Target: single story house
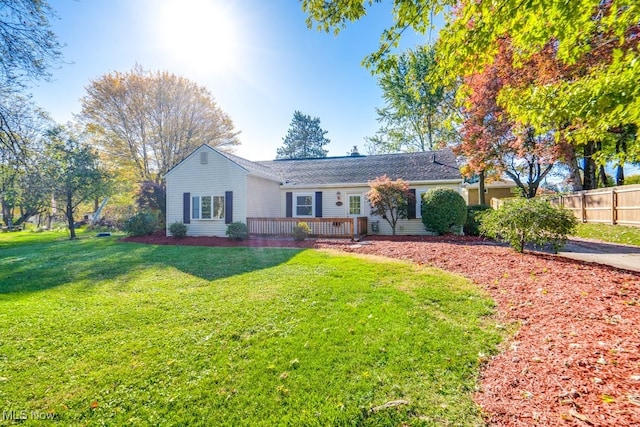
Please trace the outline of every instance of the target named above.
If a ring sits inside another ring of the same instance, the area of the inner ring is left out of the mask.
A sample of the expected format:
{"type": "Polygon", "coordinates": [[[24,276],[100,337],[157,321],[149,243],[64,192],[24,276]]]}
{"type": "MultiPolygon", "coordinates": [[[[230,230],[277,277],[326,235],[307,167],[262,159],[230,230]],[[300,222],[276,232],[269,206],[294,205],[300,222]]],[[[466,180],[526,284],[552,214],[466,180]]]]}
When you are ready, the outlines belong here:
{"type": "MultiPolygon", "coordinates": [[[[436,188],[450,188],[461,193],[463,181],[453,153],[448,149],[425,152],[365,156],[356,153],[349,156],[314,159],[250,161],[203,144],[165,174],[167,197],[167,227],[174,222],[181,221],[188,225],[188,236],[225,236],[227,225],[236,221],[257,224],[259,218],[267,231],[258,234],[277,234],[278,223],[306,222],[311,225],[327,223],[330,228],[353,224],[352,232],[359,234],[375,233],[392,234],[391,228],[384,219],[371,215],[371,208],[364,195],[370,190],[368,182],[385,174],[393,180],[400,178],[408,182],[417,202],[410,204],[409,218],[398,221],[396,234],[427,234],[421,221],[420,198],[423,193],[436,188]]],[[[249,233],[257,233],[250,226],[249,233]]],[[[323,231],[314,234],[328,234],[323,231]]]]}

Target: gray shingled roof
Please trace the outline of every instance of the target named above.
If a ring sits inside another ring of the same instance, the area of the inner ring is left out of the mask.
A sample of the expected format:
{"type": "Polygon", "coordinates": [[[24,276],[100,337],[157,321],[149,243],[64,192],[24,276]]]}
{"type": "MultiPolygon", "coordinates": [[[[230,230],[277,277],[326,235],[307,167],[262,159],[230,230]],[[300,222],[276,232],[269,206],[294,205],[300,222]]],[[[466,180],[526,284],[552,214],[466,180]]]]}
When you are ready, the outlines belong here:
{"type": "Polygon", "coordinates": [[[261,162],[253,162],[238,156],[225,152],[219,150],[215,150],[223,156],[242,167],[250,173],[258,176],[273,180],[282,182],[284,180],[282,175],[281,175],[275,170],[266,165],[261,164],[261,162]]]}
{"type": "Polygon", "coordinates": [[[299,184],[327,184],[350,183],[365,183],[385,174],[394,180],[400,178],[409,181],[452,180],[461,179],[461,175],[454,155],[450,149],[434,151],[411,153],[348,157],[338,157],[319,159],[282,160],[252,162],[270,169],[283,178],[283,182],[299,184]]]}

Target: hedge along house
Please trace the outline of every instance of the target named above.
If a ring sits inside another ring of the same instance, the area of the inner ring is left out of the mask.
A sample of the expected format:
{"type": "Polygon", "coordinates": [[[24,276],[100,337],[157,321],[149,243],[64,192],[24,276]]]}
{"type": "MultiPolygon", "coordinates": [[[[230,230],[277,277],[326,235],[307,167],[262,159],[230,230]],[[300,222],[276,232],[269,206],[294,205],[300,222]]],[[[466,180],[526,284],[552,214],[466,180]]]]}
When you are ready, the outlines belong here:
{"type": "Polygon", "coordinates": [[[392,234],[391,228],[383,218],[371,215],[371,209],[365,194],[370,190],[368,182],[385,174],[393,180],[400,178],[408,182],[416,201],[410,203],[408,219],[399,220],[396,234],[427,234],[421,221],[420,202],[423,193],[436,188],[451,188],[461,194],[463,182],[453,153],[449,149],[426,152],[364,156],[360,155],[315,159],[252,161],[202,145],[165,175],[167,190],[167,227],[174,222],[181,221],[188,225],[188,234],[194,236],[224,236],[229,223],[239,221],[247,224],[250,234],[279,235],[289,234],[296,223],[305,222],[310,226],[314,235],[351,237],[355,234],[392,234]]]}

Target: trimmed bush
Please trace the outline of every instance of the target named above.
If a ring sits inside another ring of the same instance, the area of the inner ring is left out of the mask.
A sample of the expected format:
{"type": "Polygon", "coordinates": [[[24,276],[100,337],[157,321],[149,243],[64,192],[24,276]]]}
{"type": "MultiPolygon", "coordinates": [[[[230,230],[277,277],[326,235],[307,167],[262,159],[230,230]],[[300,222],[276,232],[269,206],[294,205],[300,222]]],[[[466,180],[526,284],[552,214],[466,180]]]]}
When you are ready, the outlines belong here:
{"type": "Polygon", "coordinates": [[[188,229],[187,225],[180,221],[176,221],[169,226],[169,231],[172,236],[177,238],[181,238],[186,237],[188,229]]]}
{"type": "Polygon", "coordinates": [[[304,222],[299,222],[293,229],[293,236],[294,240],[300,242],[305,240],[308,235],[311,231],[311,230],[308,224],[304,222]]]}
{"type": "Polygon", "coordinates": [[[499,209],[484,212],[481,217],[480,232],[484,235],[508,242],[517,252],[523,252],[525,244],[545,245],[550,243],[555,253],[565,245],[568,236],[575,232],[577,222],[572,212],[562,207],[555,207],[545,200],[538,198],[529,199],[519,198],[505,204],[499,209]]]}
{"type": "Polygon", "coordinates": [[[248,239],[248,230],[247,225],[241,222],[233,222],[227,226],[226,235],[231,239],[240,241],[248,239]]]}
{"type": "Polygon", "coordinates": [[[141,212],[132,216],[125,221],[124,227],[124,231],[131,236],[140,236],[149,235],[155,232],[157,228],[157,218],[154,214],[147,212],[141,212]]]}
{"type": "Polygon", "coordinates": [[[473,205],[467,207],[467,218],[463,228],[465,235],[479,236],[480,232],[479,227],[481,214],[486,211],[492,209],[490,206],[484,205],[473,205]]]}
{"type": "Polygon", "coordinates": [[[454,190],[450,189],[437,189],[423,194],[421,206],[422,221],[426,230],[434,232],[440,235],[451,232],[460,232],[467,219],[467,209],[466,204],[462,196],[454,190]]]}

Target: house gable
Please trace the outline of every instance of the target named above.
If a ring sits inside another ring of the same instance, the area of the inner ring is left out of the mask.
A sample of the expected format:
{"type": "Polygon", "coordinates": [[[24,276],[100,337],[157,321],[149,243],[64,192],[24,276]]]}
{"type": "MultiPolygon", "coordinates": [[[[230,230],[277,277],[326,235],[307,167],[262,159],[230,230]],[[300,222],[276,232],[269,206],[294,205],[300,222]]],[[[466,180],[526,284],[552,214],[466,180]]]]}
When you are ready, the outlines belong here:
{"type": "Polygon", "coordinates": [[[237,220],[246,221],[247,179],[249,171],[222,155],[216,150],[206,145],[202,145],[167,173],[165,177],[167,188],[167,227],[174,222],[179,221],[189,224],[188,235],[207,235],[224,236],[229,222],[237,220]]]}

